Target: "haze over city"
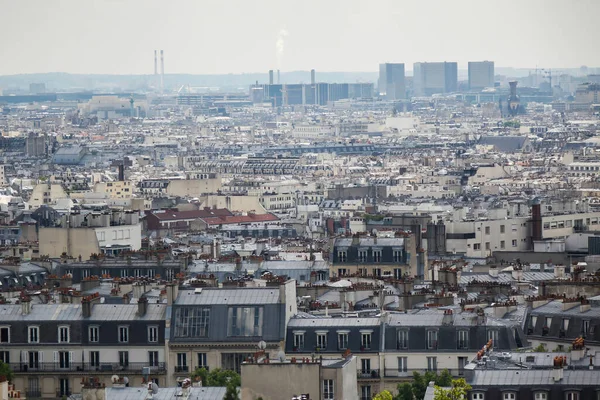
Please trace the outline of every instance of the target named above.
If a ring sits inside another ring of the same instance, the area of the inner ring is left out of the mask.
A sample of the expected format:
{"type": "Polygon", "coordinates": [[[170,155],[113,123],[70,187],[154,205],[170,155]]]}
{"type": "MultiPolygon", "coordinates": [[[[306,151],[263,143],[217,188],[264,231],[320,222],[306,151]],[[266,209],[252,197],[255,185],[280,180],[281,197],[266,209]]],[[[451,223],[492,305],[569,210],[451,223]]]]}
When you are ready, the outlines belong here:
{"type": "Polygon", "coordinates": [[[275,68],[285,71],[317,69],[323,71],[373,71],[373,65],[383,61],[408,63],[449,58],[462,64],[474,59],[493,59],[499,67],[558,68],[600,65],[600,55],[590,44],[591,39],[600,35],[600,27],[595,18],[600,14],[600,2],[592,0],[584,0],[566,3],[556,0],[509,0],[498,2],[471,0],[398,1],[386,0],[367,2],[359,0],[327,1],[304,0],[300,1],[258,0],[207,1],[183,0],[169,3],[159,0],[136,1],[102,0],[77,1],[2,0],[2,23],[0,27],[0,47],[2,51],[1,75],[29,73],[62,72],[85,74],[152,74],[152,53],[153,49],[164,49],[168,60],[165,69],[169,73],[214,74],[259,72],[275,68]]]}

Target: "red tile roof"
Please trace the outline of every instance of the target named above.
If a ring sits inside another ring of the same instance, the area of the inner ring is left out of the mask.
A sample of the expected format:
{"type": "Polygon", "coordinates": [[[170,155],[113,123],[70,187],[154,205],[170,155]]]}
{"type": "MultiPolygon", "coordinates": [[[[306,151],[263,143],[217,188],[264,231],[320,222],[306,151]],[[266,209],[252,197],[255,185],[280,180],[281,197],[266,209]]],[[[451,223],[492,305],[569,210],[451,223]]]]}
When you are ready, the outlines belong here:
{"type": "Polygon", "coordinates": [[[209,225],[220,225],[250,223],[256,223],[277,221],[280,219],[272,214],[269,213],[265,214],[251,214],[243,216],[231,216],[211,217],[203,218],[201,219],[209,225]]]}

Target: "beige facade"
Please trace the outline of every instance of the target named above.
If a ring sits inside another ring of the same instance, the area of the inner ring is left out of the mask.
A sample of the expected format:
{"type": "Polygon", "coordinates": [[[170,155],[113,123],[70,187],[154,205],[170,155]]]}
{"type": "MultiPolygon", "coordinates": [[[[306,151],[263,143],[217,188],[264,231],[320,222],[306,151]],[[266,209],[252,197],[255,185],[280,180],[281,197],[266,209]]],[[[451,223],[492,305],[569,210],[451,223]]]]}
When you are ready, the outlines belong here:
{"type": "Polygon", "coordinates": [[[357,363],[356,357],[350,356],[345,359],[329,360],[309,359],[288,360],[283,362],[277,361],[242,364],[242,374],[241,400],[254,400],[260,397],[265,400],[291,399],[294,395],[309,394],[311,399],[327,399],[331,398],[349,400],[358,400],[356,367],[357,363]],[[326,397],[326,393],[330,394],[330,397],[326,397]]]}
{"type": "Polygon", "coordinates": [[[202,205],[203,207],[216,208],[226,208],[233,212],[252,212],[256,214],[266,214],[267,212],[260,202],[259,196],[228,196],[208,195],[201,197],[202,205]]]}
{"type": "Polygon", "coordinates": [[[77,257],[81,255],[83,260],[88,260],[91,254],[100,254],[100,249],[97,238],[96,233],[93,229],[85,228],[40,228],[39,233],[39,254],[48,256],[52,258],[60,257],[63,252],[72,257],[77,257]]]}
{"type": "Polygon", "coordinates": [[[218,175],[214,178],[181,180],[174,180],[170,181],[167,187],[167,194],[171,196],[188,197],[194,198],[199,197],[205,194],[215,194],[222,188],[222,183],[220,175],[218,175]]]}
{"type": "Polygon", "coordinates": [[[119,199],[128,198],[132,197],[133,193],[133,184],[129,181],[116,181],[114,182],[99,182],[94,185],[94,192],[101,194],[103,194],[105,198],[119,199]]]}
{"type": "Polygon", "coordinates": [[[60,184],[43,183],[35,186],[33,190],[32,194],[28,202],[31,209],[36,209],[43,205],[51,205],[55,204],[58,199],[68,198],[69,197],[60,184]]]}

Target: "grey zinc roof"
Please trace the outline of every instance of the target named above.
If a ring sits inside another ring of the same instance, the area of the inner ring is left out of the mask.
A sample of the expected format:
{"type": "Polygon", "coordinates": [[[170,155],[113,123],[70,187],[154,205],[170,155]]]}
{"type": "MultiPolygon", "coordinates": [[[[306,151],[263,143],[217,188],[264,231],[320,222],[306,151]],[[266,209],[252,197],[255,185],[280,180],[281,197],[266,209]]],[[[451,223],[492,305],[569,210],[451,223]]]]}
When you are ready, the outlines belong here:
{"type": "MultiPolygon", "coordinates": [[[[106,398],[112,400],[144,400],[147,398],[148,392],[145,388],[137,387],[115,388],[110,387],[106,389],[106,398]]],[[[189,399],[208,400],[221,400],[225,397],[226,387],[192,387],[190,393],[189,399]]],[[[179,398],[182,389],[177,387],[169,387],[167,388],[159,388],[158,393],[151,396],[155,400],[162,400],[179,398]]]]}
{"type": "Polygon", "coordinates": [[[222,289],[204,288],[201,293],[197,294],[194,290],[186,290],[180,291],[176,303],[178,305],[234,305],[253,304],[257,305],[270,304],[277,304],[279,301],[279,287],[267,287],[265,288],[246,288],[222,289]]]}
{"type": "Polygon", "coordinates": [[[379,318],[365,317],[367,318],[292,318],[287,327],[298,328],[317,327],[321,328],[332,327],[330,328],[355,327],[368,327],[379,326],[380,322],[379,318]]]}
{"type": "MultiPolygon", "coordinates": [[[[361,237],[359,240],[359,246],[404,246],[404,238],[377,238],[377,244],[373,237],[361,237]]],[[[335,242],[335,246],[348,246],[348,247],[352,245],[352,238],[338,238],[335,242]]]]}
{"type": "MultiPolygon", "coordinates": [[[[4,304],[0,306],[0,321],[14,321],[18,320],[33,321],[77,321],[82,319],[81,304],[32,304],[30,313],[23,316],[21,305],[4,304]]],[[[95,304],[92,309],[92,314],[89,320],[98,321],[113,321],[117,320],[121,321],[134,320],[163,320],[165,316],[166,305],[160,304],[148,304],[148,308],[146,313],[142,318],[137,315],[138,306],[129,304],[95,304]]]]}
{"type": "Polygon", "coordinates": [[[580,316],[584,315],[587,317],[600,317],[600,307],[592,307],[588,310],[582,313],[579,306],[574,307],[568,310],[563,310],[563,304],[561,300],[554,300],[531,311],[532,316],[533,315],[541,314],[546,315],[565,315],[580,316]]]}
{"type": "MultiPolygon", "coordinates": [[[[533,386],[550,387],[554,384],[552,380],[553,376],[553,369],[545,369],[543,370],[477,370],[473,379],[468,383],[475,388],[483,386],[495,386],[499,387],[512,386],[525,386],[529,387],[533,386]]],[[[598,371],[594,370],[563,370],[563,378],[560,382],[561,387],[570,386],[598,386],[598,371]]]]}

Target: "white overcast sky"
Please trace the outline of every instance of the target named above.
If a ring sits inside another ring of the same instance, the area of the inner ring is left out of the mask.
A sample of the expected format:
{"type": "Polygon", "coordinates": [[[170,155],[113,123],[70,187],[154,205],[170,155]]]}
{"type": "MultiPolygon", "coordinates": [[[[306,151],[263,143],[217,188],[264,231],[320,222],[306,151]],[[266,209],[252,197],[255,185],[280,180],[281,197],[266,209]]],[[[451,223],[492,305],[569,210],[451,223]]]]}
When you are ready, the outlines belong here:
{"type": "Polygon", "coordinates": [[[153,49],[165,49],[165,73],[195,73],[202,74],[264,72],[268,69],[338,71],[377,71],[379,62],[404,62],[411,71],[413,61],[457,61],[460,68],[466,68],[468,60],[494,60],[497,66],[556,68],[563,67],[600,66],[600,22],[600,0],[241,0],[0,0],[0,75],[23,73],[50,72],[132,74],[153,74],[153,49]]]}

